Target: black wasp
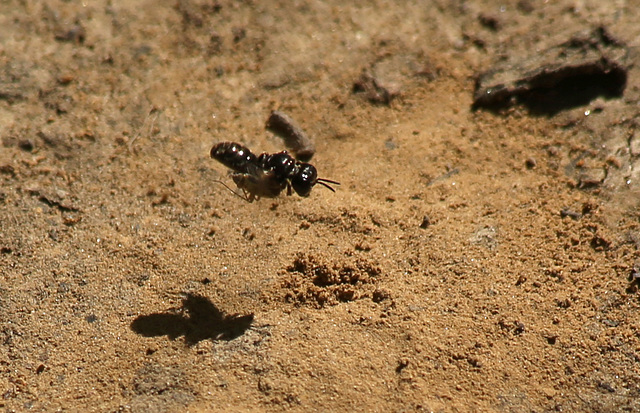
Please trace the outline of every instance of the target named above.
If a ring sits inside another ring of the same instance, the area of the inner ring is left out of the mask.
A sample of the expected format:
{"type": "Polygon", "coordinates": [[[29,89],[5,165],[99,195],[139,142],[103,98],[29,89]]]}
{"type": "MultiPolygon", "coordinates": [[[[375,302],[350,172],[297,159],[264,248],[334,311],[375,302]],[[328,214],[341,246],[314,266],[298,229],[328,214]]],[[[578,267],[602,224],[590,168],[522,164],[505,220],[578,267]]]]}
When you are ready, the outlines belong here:
{"type": "Polygon", "coordinates": [[[292,194],[292,188],[299,196],[308,197],[315,184],[320,184],[335,192],[329,184],[340,185],[335,181],[319,178],[315,167],[308,163],[301,162],[295,159],[285,151],[272,154],[263,153],[257,156],[246,147],[238,143],[232,142],[220,142],[211,147],[210,156],[232,170],[231,176],[237,187],[243,191],[245,199],[250,202],[261,197],[273,198],[278,196],[286,187],[288,196],[292,194]]]}

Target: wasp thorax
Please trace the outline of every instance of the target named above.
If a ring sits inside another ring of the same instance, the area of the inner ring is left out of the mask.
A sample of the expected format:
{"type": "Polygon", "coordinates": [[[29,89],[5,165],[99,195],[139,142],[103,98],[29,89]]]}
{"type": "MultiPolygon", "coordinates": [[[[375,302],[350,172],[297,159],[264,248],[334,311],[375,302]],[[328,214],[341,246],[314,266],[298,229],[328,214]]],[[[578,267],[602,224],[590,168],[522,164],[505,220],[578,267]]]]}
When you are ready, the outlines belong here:
{"type": "Polygon", "coordinates": [[[285,151],[270,155],[263,154],[258,159],[258,163],[261,163],[264,169],[273,171],[274,175],[279,179],[288,179],[295,173],[296,167],[296,160],[285,151]]]}

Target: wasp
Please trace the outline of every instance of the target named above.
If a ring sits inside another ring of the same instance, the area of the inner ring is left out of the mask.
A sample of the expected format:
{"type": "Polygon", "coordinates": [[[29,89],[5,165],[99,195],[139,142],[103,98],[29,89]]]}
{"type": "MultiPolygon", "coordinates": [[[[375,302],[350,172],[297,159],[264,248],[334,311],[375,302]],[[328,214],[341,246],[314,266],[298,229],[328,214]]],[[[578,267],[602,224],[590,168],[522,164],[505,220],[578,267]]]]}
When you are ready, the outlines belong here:
{"type": "Polygon", "coordinates": [[[286,151],[271,154],[263,153],[257,156],[246,147],[236,142],[220,142],[211,147],[210,156],[224,165],[232,171],[231,176],[236,186],[242,190],[244,199],[251,202],[262,197],[275,198],[286,189],[289,196],[295,191],[299,196],[308,197],[313,187],[318,183],[334,192],[336,191],[329,184],[340,185],[335,181],[319,178],[315,167],[308,163],[299,161],[294,158],[286,151]]]}

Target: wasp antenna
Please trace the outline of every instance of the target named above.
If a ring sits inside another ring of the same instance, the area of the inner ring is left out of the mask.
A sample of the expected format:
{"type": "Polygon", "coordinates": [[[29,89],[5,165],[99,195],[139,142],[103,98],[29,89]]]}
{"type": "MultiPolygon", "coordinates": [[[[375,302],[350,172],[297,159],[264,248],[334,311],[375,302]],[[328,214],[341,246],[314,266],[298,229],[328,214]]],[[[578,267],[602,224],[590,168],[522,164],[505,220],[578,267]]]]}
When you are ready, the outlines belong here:
{"type": "Polygon", "coordinates": [[[339,185],[339,183],[337,182],[332,181],[328,180],[322,180],[318,179],[317,182],[317,183],[322,185],[327,188],[333,192],[336,190],[326,183],[324,182],[330,182],[330,183],[339,185]]]}
{"type": "Polygon", "coordinates": [[[340,185],[340,183],[336,181],[331,180],[322,178],[318,178],[317,181],[320,182],[325,182],[337,185],[340,185]]]}

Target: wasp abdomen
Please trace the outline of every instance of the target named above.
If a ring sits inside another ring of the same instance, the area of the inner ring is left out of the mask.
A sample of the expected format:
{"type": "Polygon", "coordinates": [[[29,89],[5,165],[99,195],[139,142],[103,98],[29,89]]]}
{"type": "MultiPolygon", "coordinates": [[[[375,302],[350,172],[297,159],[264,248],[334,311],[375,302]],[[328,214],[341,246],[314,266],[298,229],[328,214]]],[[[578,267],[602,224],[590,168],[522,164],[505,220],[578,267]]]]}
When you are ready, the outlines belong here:
{"type": "Polygon", "coordinates": [[[255,165],[257,158],[249,149],[242,145],[235,142],[221,142],[213,146],[210,152],[210,156],[229,168],[237,172],[248,173],[250,165],[255,165]]]}

